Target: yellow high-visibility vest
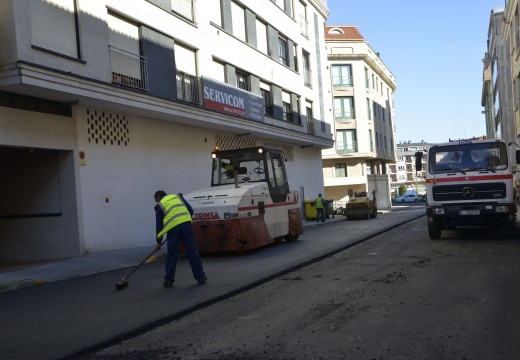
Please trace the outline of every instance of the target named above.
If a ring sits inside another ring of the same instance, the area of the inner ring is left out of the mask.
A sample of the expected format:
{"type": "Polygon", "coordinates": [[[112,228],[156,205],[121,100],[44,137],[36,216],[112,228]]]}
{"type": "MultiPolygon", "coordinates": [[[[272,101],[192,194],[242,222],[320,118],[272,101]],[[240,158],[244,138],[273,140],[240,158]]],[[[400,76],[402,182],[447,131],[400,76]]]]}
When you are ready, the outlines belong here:
{"type": "Polygon", "coordinates": [[[315,204],[315,208],[324,208],[323,198],[319,197],[317,199],[316,197],[315,204]]]}
{"type": "Polygon", "coordinates": [[[192,220],[191,216],[187,208],[181,199],[176,195],[168,195],[163,197],[159,203],[158,203],[165,215],[163,221],[163,229],[156,237],[160,239],[163,235],[176,226],[186,222],[191,222],[192,220]]]}

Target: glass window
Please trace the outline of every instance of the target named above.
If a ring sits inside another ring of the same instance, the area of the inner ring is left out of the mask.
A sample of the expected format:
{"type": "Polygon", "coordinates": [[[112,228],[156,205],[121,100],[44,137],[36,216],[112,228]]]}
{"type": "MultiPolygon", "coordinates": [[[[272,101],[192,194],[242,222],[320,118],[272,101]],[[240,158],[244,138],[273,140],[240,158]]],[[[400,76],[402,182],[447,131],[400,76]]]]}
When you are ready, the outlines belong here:
{"type": "Polygon", "coordinates": [[[279,36],[278,40],[279,48],[279,62],[287,66],[289,66],[288,59],[288,54],[287,39],[283,38],[284,37],[279,36]]]}
{"type": "Polygon", "coordinates": [[[332,68],[332,76],[333,86],[337,87],[344,86],[353,86],[352,71],[351,65],[333,65],[332,68]]]}
{"type": "Polygon", "coordinates": [[[304,51],[302,56],[303,58],[303,68],[304,80],[304,84],[309,86],[312,85],[312,74],[310,64],[310,54],[304,51]]]}
{"type": "Polygon", "coordinates": [[[354,103],[354,99],[350,95],[346,97],[334,97],[334,119],[338,120],[355,119],[354,103]]]}
{"type": "Polygon", "coordinates": [[[248,91],[250,90],[249,85],[248,76],[244,73],[237,71],[236,72],[236,86],[241,89],[248,91]]]}
{"type": "Polygon", "coordinates": [[[283,120],[288,121],[292,121],[291,106],[291,96],[288,92],[282,91],[282,98],[283,116],[283,120]]]}
{"type": "Polygon", "coordinates": [[[347,177],[346,163],[341,163],[339,164],[335,164],[335,176],[336,178],[341,177],[347,177]]]}
{"type": "Polygon", "coordinates": [[[267,28],[265,24],[257,19],[256,22],[256,29],[257,45],[257,49],[263,53],[266,54],[268,53],[267,36],[267,28]]]}
{"type": "Polygon", "coordinates": [[[336,149],[339,154],[344,153],[348,153],[357,152],[357,146],[356,135],[355,130],[337,130],[336,135],[336,149]]]}

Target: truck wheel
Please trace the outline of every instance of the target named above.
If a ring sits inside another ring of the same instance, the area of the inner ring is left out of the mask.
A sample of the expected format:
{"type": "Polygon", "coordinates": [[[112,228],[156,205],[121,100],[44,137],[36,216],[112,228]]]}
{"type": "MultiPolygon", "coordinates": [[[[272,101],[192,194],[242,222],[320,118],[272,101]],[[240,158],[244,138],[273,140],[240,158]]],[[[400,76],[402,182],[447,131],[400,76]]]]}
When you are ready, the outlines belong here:
{"type": "Polygon", "coordinates": [[[435,240],[440,239],[441,237],[441,227],[439,223],[439,221],[435,220],[432,221],[428,221],[428,232],[430,239],[435,240]]]}

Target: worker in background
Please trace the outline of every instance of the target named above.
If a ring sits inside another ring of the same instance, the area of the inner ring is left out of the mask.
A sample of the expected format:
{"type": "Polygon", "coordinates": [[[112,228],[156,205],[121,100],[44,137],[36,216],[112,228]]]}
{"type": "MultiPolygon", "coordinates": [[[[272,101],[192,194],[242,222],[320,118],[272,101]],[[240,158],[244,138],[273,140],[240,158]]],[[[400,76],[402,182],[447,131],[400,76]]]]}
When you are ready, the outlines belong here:
{"type": "Polygon", "coordinates": [[[177,194],[167,195],[165,191],[160,190],[155,193],[154,198],[157,204],[155,207],[156,218],[157,250],[161,249],[161,245],[164,234],[167,234],[167,246],[168,254],[165,269],[164,281],[163,285],[167,288],[171,288],[175,279],[176,266],[179,252],[179,244],[181,240],[185,247],[190,266],[192,270],[193,276],[199,284],[203,284],[207,282],[207,278],[203,268],[199,254],[196,249],[195,239],[192,224],[192,220],[193,210],[190,204],[183,198],[182,194],[177,194]]]}
{"type": "Polygon", "coordinates": [[[317,212],[316,221],[318,222],[321,220],[323,222],[325,221],[324,206],[324,201],[322,197],[322,196],[321,192],[316,199],[315,202],[315,207],[317,212]]]}

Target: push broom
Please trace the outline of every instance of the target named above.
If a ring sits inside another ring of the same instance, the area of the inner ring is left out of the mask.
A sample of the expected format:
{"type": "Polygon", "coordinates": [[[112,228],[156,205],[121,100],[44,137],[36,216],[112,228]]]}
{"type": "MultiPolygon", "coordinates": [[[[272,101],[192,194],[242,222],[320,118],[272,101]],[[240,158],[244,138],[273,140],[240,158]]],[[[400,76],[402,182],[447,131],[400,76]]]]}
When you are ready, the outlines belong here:
{"type": "MultiPolygon", "coordinates": [[[[128,285],[128,278],[154,254],[160,249],[156,247],[151,253],[136,266],[125,276],[117,283],[116,284],[116,290],[121,290],[127,287],[128,285]]],[[[161,248],[166,241],[166,239],[165,238],[160,244],[161,248]]]]}

